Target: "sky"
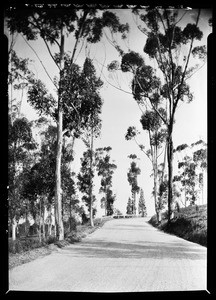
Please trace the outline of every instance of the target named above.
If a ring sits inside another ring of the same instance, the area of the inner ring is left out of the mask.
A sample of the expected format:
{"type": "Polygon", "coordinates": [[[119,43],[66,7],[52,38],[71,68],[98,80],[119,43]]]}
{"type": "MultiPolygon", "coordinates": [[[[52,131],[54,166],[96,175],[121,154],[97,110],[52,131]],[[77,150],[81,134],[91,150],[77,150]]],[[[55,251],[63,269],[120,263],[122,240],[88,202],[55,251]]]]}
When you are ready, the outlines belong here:
{"type": "MultiPolygon", "coordinates": [[[[138,184],[143,189],[147,208],[147,212],[149,216],[154,214],[154,204],[152,196],[153,181],[151,164],[147,157],[142,153],[134,142],[125,140],[126,131],[129,126],[134,126],[142,133],[139,139],[142,144],[148,146],[148,139],[145,133],[143,133],[140,122],[141,112],[137,104],[130,93],[130,76],[127,74],[111,74],[106,69],[107,64],[114,60],[120,60],[118,53],[104,37],[100,43],[86,47],[84,43],[76,59],[76,63],[82,64],[86,54],[93,59],[94,64],[104,84],[100,92],[104,102],[101,115],[102,123],[102,128],[100,137],[94,141],[94,148],[100,147],[111,146],[112,148],[110,155],[115,162],[117,167],[113,176],[113,190],[116,195],[115,207],[126,213],[126,207],[128,199],[131,195],[130,187],[127,178],[127,174],[131,161],[127,156],[131,154],[135,154],[139,157],[138,164],[142,172],[138,177],[138,184]],[[112,86],[112,85],[122,88],[122,91],[112,86]]],[[[205,64],[188,82],[194,95],[194,100],[191,104],[184,103],[180,105],[176,113],[176,121],[174,127],[173,137],[174,147],[184,143],[190,144],[202,139],[207,142],[207,67],[205,64]]],[[[133,17],[129,9],[112,9],[119,17],[122,22],[128,22],[131,28],[127,42],[120,42],[123,48],[136,51],[143,55],[146,62],[149,62],[144,53],[143,49],[145,42],[145,36],[138,30],[133,17]]],[[[17,54],[23,58],[28,57],[32,59],[30,66],[36,77],[44,81],[51,93],[55,94],[54,88],[52,83],[45,73],[43,68],[35,54],[19,34],[16,39],[15,48],[17,54]]],[[[51,77],[58,74],[57,68],[51,59],[43,41],[39,40],[28,42],[35,50],[46,67],[51,77]]],[[[80,140],[76,140],[74,149],[75,153],[75,158],[72,164],[72,168],[75,172],[79,172],[80,168],[80,158],[86,149],[84,144],[80,140]]],[[[199,26],[204,34],[202,44],[207,44],[207,37],[211,32],[211,27],[208,26],[208,20],[211,16],[209,11],[206,10],[202,12],[199,26]]],[[[24,92],[22,104],[22,113],[30,119],[35,119],[39,117],[34,110],[29,105],[26,100],[26,95],[24,92]]],[[[94,190],[97,200],[97,204],[98,214],[104,214],[100,209],[100,200],[103,195],[98,193],[100,180],[96,179],[94,190]]],[[[188,12],[182,24],[186,23],[197,12],[193,10],[188,12]]],[[[68,51],[73,43],[73,39],[67,39],[66,47],[68,51]]],[[[20,97],[20,95],[13,92],[13,97],[20,97]]]]}

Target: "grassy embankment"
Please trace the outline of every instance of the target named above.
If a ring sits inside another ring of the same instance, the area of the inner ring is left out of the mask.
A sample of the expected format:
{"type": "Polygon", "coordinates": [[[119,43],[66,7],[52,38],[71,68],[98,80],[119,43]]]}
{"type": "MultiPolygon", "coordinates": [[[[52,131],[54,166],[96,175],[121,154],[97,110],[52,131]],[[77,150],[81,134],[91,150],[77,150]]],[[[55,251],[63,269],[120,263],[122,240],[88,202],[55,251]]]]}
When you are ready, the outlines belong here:
{"type": "Polygon", "coordinates": [[[41,243],[39,241],[38,237],[21,238],[17,239],[14,243],[10,238],[8,243],[9,257],[9,269],[22,264],[26,263],[35,259],[49,254],[61,248],[80,241],[89,234],[93,232],[104,225],[104,223],[112,218],[106,217],[108,218],[99,218],[94,220],[95,227],[91,227],[89,223],[82,225],[77,225],[75,230],[71,231],[63,241],[57,241],[52,237],[41,243]]]}
{"type": "Polygon", "coordinates": [[[201,205],[199,206],[189,206],[185,208],[180,208],[179,212],[175,211],[174,217],[171,221],[170,225],[168,227],[167,218],[167,213],[162,213],[162,220],[160,224],[158,224],[156,218],[155,214],[149,221],[150,224],[165,232],[176,235],[189,241],[197,243],[204,246],[207,246],[207,205],[201,205]]]}

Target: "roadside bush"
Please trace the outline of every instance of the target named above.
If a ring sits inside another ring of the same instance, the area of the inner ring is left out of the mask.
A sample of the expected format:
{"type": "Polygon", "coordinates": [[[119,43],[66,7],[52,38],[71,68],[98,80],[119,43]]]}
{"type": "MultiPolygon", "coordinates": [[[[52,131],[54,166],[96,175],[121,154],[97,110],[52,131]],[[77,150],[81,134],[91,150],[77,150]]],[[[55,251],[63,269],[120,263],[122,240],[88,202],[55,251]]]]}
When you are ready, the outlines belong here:
{"type": "Polygon", "coordinates": [[[56,238],[53,236],[48,236],[47,240],[46,241],[46,242],[48,245],[56,242],[56,238]]]}
{"type": "Polygon", "coordinates": [[[41,242],[37,239],[39,238],[28,238],[24,239],[18,239],[14,241],[10,239],[8,243],[8,249],[10,253],[19,253],[25,251],[29,251],[27,250],[38,248],[46,245],[46,243],[44,242],[39,243],[41,242]]]}
{"type": "Polygon", "coordinates": [[[27,222],[23,222],[23,223],[18,225],[18,228],[19,236],[26,236],[29,234],[30,224],[30,223],[27,219],[27,222]]]}
{"type": "Polygon", "coordinates": [[[71,217],[66,221],[64,223],[64,236],[67,237],[70,233],[72,231],[76,231],[77,229],[77,222],[76,218],[72,216],[73,217],[71,217]]]}
{"type": "Polygon", "coordinates": [[[18,240],[12,241],[14,240],[9,240],[8,245],[9,254],[10,253],[14,253],[12,254],[19,253],[22,251],[23,251],[23,247],[21,242],[18,240]]]}
{"type": "Polygon", "coordinates": [[[189,206],[185,208],[181,208],[178,213],[176,210],[174,218],[173,218],[168,226],[167,219],[167,212],[162,214],[162,220],[160,224],[157,223],[156,215],[152,216],[152,218],[148,222],[155,227],[168,233],[174,234],[189,241],[197,243],[203,246],[207,246],[207,205],[202,205],[200,206],[189,206]]]}

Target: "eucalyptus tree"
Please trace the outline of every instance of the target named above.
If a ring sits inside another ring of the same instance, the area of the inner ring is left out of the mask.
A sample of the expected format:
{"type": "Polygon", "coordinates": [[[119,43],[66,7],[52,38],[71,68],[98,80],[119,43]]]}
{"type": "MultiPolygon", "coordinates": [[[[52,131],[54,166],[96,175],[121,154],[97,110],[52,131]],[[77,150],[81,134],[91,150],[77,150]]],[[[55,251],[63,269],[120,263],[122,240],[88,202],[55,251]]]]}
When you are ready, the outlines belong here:
{"type": "Polygon", "coordinates": [[[98,176],[101,176],[101,186],[99,191],[100,193],[104,193],[104,197],[102,199],[102,204],[105,210],[105,215],[111,215],[113,212],[113,208],[112,210],[114,199],[115,201],[115,195],[113,195],[112,188],[112,178],[114,171],[117,167],[111,160],[109,152],[113,149],[110,147],[103,147],[105,148],[100,148],[96,149],[97,157],[97,168],[98,176]]]}
{"type": "Polygon", "coordinates": [[[126,208],[126,214],[131,215],[133,212],[133,205],[132,200],[129,196],[126,208]]]}
{"type": "MultiPolygon", "coordinates": [[[[204,192],[203,194],[204,188],[204,174],[207,169],[207,152],[206,145],[201,139],[199,142],[203,147],[199,149],[194,152],[193,153],[193,160],[195,163],[197,167],[201,169],[201,173],[199,173],[199,183],[201,188],[202,198],[202,205],[204,202],[204,192]]],[[[198,145],[198,143],[194,143],[197,145],[198,145]]]]}
{"type": "Polygon", "coordinates": [[[83,157],[81,157],[81,166],[80,171],[77,176],[78,180],[77,185],[81,193],[83,194],[82,199],[88,208],[89,214],[90,223],[93,228],[94,226],[93,213],[94,203],[96,199],[95,195],[93,193],[93,187],[94,187],[93,183],[93,179],[95,175],[95,171],[96,167],[95,160],[92,159],[93,157],[91,149],[89,149],[83,153],[83,157]]]}
{"type": "MultiPolygon", "coordinates": [[[[66,39],[73,37],[73,46],[71,47],[70,64],[72,68],[76,52],[81,41],[85,39],[89,43],[96,43],[100,41],[102,37],[104,28],[106,27],[110,29],[112,34],[119,32],[123,34],[128,31],[128,25],[121,24],[119,20],[114,13],[107,11],[100,12],[95,9],[88,9],[80,10],[68,8],[66,9],[52,8],[46,9],[31,5],[29,7],[22,10],[13,8],[9,9],[6,15],[8,28],[12,34],[16,32],[21,33],[25,36],[27,40],[35,40],[39,37],[43,40],[50,55],[58,70],[58,83],[54,82],[57,92],[57,99],[56,103],[57,109],[57,143],[55,180],[56,186],[55,191],[57,230],[57,236],[60,241],[64,238],[64,231],[61,211],[62,207],[61,194],[61,164],[62,152],[63,130],[63,124],[64,120],[63,115],[63,98],[65,91],[65,65],[66,43],[66,39]],[[57,49],[57,60],[53,53],[53,49],[57,49]]],[[[76,109],[76,104],[74,103],[73,108],[76,109]]],[[[49,96],[47,100],[52,100],[49,96]]]]}
{"type": "Polygon", "coordinates": [[[168,221],[170,221],[172,210],[172,202],[173,194],[172,190],[173,172],[173,131],[176,112],[177,108],[181,102],[190,102],[194,99],[187,81],[205,62],[206,54],[206,46],[198,44],[204,35],[198,26],[201,10],[194,11],[195,21],[190,20],[194,23],[189,23],[185,25],[184,18],[188,12],[176,9],[163,9],[158,7],[152,8],[149,7],[144,10],[133,9],[133,13],[140,22],[138,28],[145,36],[144,52],[151,61],[155,61],[158,68],[157,70],[149,65],[147,65],[141,55],[132,51],[122,55],[122,59],[121,68],[123,72],[132,72],[133,76],[131,87],[135,100],[140,104],[144,103],[152,108],[159,116],[167,128],[167,151],[168,173],[168,221]],[[154,103],[159,99],[164,102],[164,108],[167,107],[167,117],[163,116],[154,103]],[[200,63],[195,63],[197,59],[200,63]]]}
{"type": "Polygon", "coordinates": [[[142,217],[146,217],[147,215],[147,211],[145,201],[144,192],[142,188],[140,191],[140,195],[138,205],[138,214],[142,216],[142,217]]]}
{"type": "Polygon", "coordinates": [[[9,217],[11,221],[12,226],[13,240],[17,239],[15,233],[16,224],[16,220],[18,221],[21,215],[20,210],[22,209],[23,201],[21,195],[23,176],[26,171],[33,164],[32,158],[32,154],[36,147],[36,143],[33,138],[32,133],[31,123],[24,117],[15,119],[12,123],[11,117],[9,115],[8,134],[8,183],[9,189],[8,193],[9,207],[9,217]]]}
{"type": "Polygon", "coordinates": [[[8,129],[8,149],[9,155],[8,166],[9,204],[9,218],[12,225],[12,237],[14,241],[16,238],[16,223],[24,212],[27,218],[28,211],[28,206],[24,199],[22,199],[21,194],[23,178],[26,171],[32,163],[31,158],[31,151],[37,147],[32,136],[32,124],[21,114],[21,110],[24,90],[29,84],[33,78],[33,74],[29,69],[30,60],[19,57],[14,49],[14,45],[16,41],[16,38],[12,36],[12,40],[9,46],[8,51],[8,111],[9,115],[8,122],[9,120],[8,129]],[[18,94],[21,89],[21,95],[18,94]]]}
{"type": "Polygon", "coordinates": [[[203,202],[203,188],[204,190],[203,174],[207,167],[207,153],[206,144],[201,140],[194,143],[192,143],[190,147],[186,144],[179,145],[174,151],[174,152],[179,154],[183,153],[181,160],[178,160],[178,168],[180,172],[178,175],[174,176],[173,181],[179,183],[183,186],[182,190],[184,191],[184,205],[187,206],[187,202],[190,202],[190,204],[196,204],[198,195],[198,190],[201,190],[202,198],[202,204],[203,202]],[[197,150],[193,151],[193,148],[200,145],[202,147],[197,150]],[[199,188],[197,187],[199,183],[199,188]],[[187,149],[187,152],[184,150],[187,149]]]}
{"type": "Polygon", "coordinates": [[[8,96],[9,102],[8,100],[9,108],[9,112],[12,123],[16,118],[20,118],[21,116],[21,109],[23,97],[23,92],[25,88],[27,88],[32,81],[34,76],[33,72],[29,70],[30,59],[24,59],[18,56],[15,50],[13,49],[14,45],[11,45],[8,52],[9,59],[8,60],[9,64],[8,73],[8,92],[9,98],[8,96]],[[21,94],[20,99],[19,99],[17,91],[21,90],[21,94]],[[15,93],[16,90],[16,95],[15,93]]]}
{"type": "Polygon", "coordinates": [[[127,175],[128,181],[131,186],[132,198],[133,203],[132,206],[132,214],[137,214],[136,199],[136,194],[139,192],[140,188],[138,185],[138,181],[137,178],[139,174],[140,176],[141,171],[137,164],[136,159],[137,161],[137,156],[134,154],[132,154],[128,156],[131,160],[132,159],[129,170],[128,171],[127,175]]]}
{"type": "MultiPolygon", "coordinates": [[[[91,226],[94,226],[93,217],[93,203],[95,198],[93,194],[93,181],[94,173],[93,169],[95,168],[96,160],[95,162],[94,139],[100,135],[101,126],[101,122],[100,115],[102,111],[103,100],[100,95],[99,90],[102,86],[103,82],[98,78],[96,74],[96,70],[93,65],[92,61],[88,57],[84,63],[82,74],[82,91],[84,91],[85,99],[81,104],[81,108],[83,112],[83,121],[85,125],[85,129],[83,133],[82,139],[88,149],[84,156],[84,160],[89,160],[89,165],[88,170],[81,169],[84,174],[87,171],[89,172],[88,177],[89,177],[88,196],[86,200],[89,206],[90,218],[91,226]]],[[[82,181],[81,177],[79,176],[80,181],[82,181]]]]}
{"type": "MultiPolygon", "coordinates": [[[[44,130],[40,132],[41,142],[37,160],[30,169],[26,172],[25,179],[23,183],[23,191],[22,189],[23,198],[29,199],[31,211],[36,222],[37,216],[39,214],[39,237],[41,241],[41,227],[43,232],[43,237],[45,240],[45,213],[48,212],[49,225],[49,229],[51,229],[52,218],[51,216],[54,205],[55,185],[55,162],[56,158],[55,154],[56,148],[57,138],[56,134],[57,130],[56,126],[52,125],[48,122],[47,126],[44,130]]],[[[74,181],[72,178],[72,174],[70,170],[70,163],[72,159],[72,155],[70,143],[66,144],[64,141],[62,152],[62,166],[61,170],[62,180],[62,195],[63,199],[62,208],[62,217],[64,217],[64,211],[68,210],[68,205],[71,209],[70,199],[75,192],[74,181]]]]}
{"type": "MultiPolygon", "coordinates": [[[[160,200],[159,189],[163,182],[165,167],[165,162],[164,162],[161,176],[159,176],[158,164],[158,158],[162,153],[161,149],[164,145],[164,149],[166,149],[166,143],[165,145],[166,135],[166,130],[161,126],[163,125],[161,120],[154,110],[146,110],[142,115],[140,121],[142,125],[143,130],[147,132],[149,140],[150,149],[146,150],[144,145],[138,143],[136,139],[140,132],[136,128],[132,126],[129,127],[125,137],[127,141],[132,139],[136,142],[140,149],[148,158],[151,162],[153,171],[154,184],[153,195],[154,193],[155,211],[157,216],[157,220],[160,221],[160,200]]],[[[161,108],[160,109],[161,113],[165,115],[165,111],[161,108]]],[[[164,156],[166,153],[164,150],[164,156]]]]}
{"type": "Polygon", "coordinates": [[[185,156],[183,159],[183,161],[178,163],[178,167],[179,169],[183,169],[182,173],[180,174],[181,182],[185,190],[185,207],[187,202],[188,200],[192,206],[195,203],[197,199],[197,192],[196,185],[198,178],[197,179],[196,169],[196,165],[193,161],[189,156],[185,156]]]}

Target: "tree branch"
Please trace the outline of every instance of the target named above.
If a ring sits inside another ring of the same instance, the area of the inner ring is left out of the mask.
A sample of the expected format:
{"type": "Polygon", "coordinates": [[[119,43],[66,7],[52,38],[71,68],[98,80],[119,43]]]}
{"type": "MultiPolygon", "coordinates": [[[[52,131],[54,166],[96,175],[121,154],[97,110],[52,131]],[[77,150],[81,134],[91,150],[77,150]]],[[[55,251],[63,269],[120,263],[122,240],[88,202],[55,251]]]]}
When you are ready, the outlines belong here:
{"type": "Polygon", "coordinates": [[[136,140],[135,137],[133,138],[136,143],[140,149],[148,158],[152,163],[152,160],[147,153],[147,152],[144,151],[140,146],[136,140]]]}
{"type": "MultiPolygon", "coordinates": [[[[178,87],[178,92],[176,100],[174,104],[176,107],[178,102],[178,101],[180,97],[180,91],[183,84],[185,78],[188,65],[190,57],[192,50],[194,40],[194,36],[191,40],[191,42],[187,58],[184,71],[182,75],[182,77],[180,85],[178,87]]],[[[196,21],[196,27],[199,21],[201,9],[198,10],[198,15],[196,21]]]]}
{"type": "MultiPolygon", "coordinates": [[[[36,22],[36,26],[34,23],[30,21],[28,22],[36,28],[39,29],[40,33],[42,33],[42,29],[38,22],[37,17],[36,19],[34,15],[32,16],[35,22],[36,22]]],[[[46,32],[46,35],[52,39],[59,47],[60,49],[60,45],[58,41],[46,32]]],[[[44,38],[42,35],[41,37],[44,39],[44,38]]]]}
{"type": "Polygon", "coordinates": [[[43,39],[46,46],[50,55],[57,67],[58,67],[59,71],[61,70],[59,66],[56,62],[52,53],[49,47],[47,42],[43,36],[42,39],[43,39]]]}
{"type": "Polygon", "coordinates": [[[77,48],[80,38],[81,38],[83,29],[84,23],[87,17],[88,13],[87,9],[86,11],[85,9],[84,11],[81,22],[78,32],[78,36],[77,36],[75,44],[73,50],[72,55],[70,61],[70,67],[72,66],[74,59],[74,58],[77,48]]]}
{"type": "Polygon", "coordinates": [[[40,58],[37,53],[34,49],[28,42],[24,37],[21,33],[21,35],[22,37],[29,47],[30,47],[37,57],[43,68],[49,78],[52,82],[56,88],[57,88],[56,84],[54,82],[48,72],[46,68],[40,58]]]}

